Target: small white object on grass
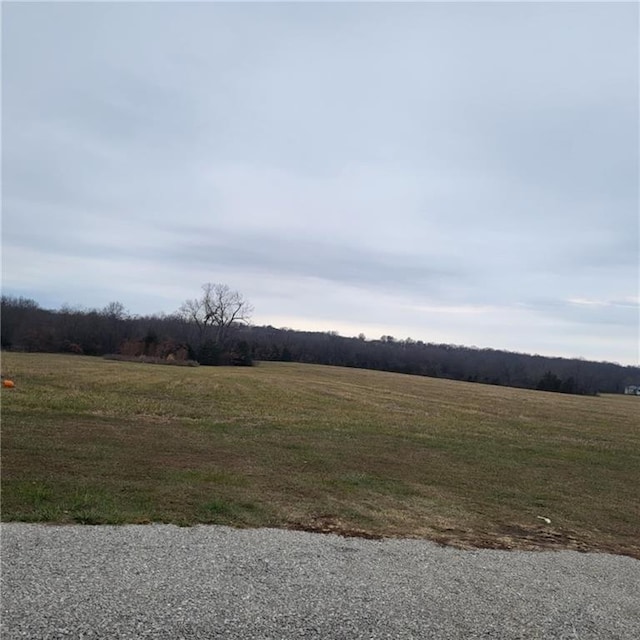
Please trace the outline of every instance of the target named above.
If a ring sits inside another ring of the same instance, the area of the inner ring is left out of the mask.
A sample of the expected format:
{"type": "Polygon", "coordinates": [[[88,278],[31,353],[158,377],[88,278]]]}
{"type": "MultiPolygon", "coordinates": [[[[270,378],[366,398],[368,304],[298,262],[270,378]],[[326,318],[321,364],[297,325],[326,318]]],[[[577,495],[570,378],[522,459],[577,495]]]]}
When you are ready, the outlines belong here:
{"type": "Polygon", "coordinates": [[[547,524],[551,524],[551,520],[547,517],[543,516],[537,516],[537,518],[542,520],[547,524]]]}

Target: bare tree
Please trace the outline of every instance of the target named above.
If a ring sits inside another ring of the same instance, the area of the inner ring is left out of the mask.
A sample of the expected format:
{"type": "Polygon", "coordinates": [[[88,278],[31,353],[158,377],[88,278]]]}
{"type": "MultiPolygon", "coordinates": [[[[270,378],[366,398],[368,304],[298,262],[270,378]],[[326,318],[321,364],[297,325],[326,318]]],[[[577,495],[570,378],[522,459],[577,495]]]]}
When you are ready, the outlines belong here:
{"type": "Polygon", "coordinates": [[[214,330],[214,339],[216,343],[223,344],[232,325],[239,323],[245,323],[249,322],[253,308],[243,297],[239,292],[230,289],[228,285],[207,283],[202,285],[203,295],[199,298],[186,300],[180,308],[180,314],[188,320],[195,323],[199,330],[201,340],[209,326],[214,330]]]}
{"type": "Polygon", "coordinates": [[[117,320],[122,320],[126,319],[129,315],[125,307],[121,302],[117,301],[112,301],[107,304],[101,311],[101,315],[117,320]]]}
{"type": "Polygon", "coordinates": [[[203,303],[201,299],[195,298],[184,301],[177,314],[188,321],[196,325],[198,329],[199,340],[202,341],[203,335],[207,325],[203,303]]]}
{"type": "Polygon", "coordinates": [[[105,306],[102,310],[98,312],[101,317],[99,323],[102,327],[101,331],[102,335],[102,348],[109,353],[115,353],[120,345],[127,337],[126,324],[126,320],[130,315],[122,303],[117,301],[112,301],[105,306]]]}

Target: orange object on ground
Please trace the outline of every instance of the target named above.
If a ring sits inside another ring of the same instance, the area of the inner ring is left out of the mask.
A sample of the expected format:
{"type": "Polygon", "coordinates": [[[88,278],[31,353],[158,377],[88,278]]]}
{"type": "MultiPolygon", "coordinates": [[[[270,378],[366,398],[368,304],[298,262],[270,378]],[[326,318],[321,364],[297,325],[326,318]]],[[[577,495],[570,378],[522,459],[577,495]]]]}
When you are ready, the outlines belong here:
{"type": "Polygon", "coordinates": [[[15,386],[14,382],[13,381],[8,379],[4,379],[3,381],[2,379],[2,386],[6,388],[14,388],[15,386]]]}

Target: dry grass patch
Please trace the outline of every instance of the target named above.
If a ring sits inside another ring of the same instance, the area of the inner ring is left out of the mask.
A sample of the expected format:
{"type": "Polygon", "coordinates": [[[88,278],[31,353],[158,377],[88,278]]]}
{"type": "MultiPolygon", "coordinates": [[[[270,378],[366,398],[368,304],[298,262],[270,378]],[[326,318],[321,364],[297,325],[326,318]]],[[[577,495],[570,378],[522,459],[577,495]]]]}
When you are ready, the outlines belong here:
{"type": "Polygon", "coordinates": [[[611,551],[640,557],[638,487],[640,483],[639,399],[621,396],[578,397],[352,369],[267,362],[253,368],[168,368],[74,356],[4,353],[2,370],[16,381],[16,389],[2,390],[2,520],[102,523],[144,522],[217,523],[239,526],[279,526],[373,536],[417,536],[457,545],[505,548],[569,548],[611,551]],[[551,519],[550,526],[538,518],[540,514],[551,519]]]}

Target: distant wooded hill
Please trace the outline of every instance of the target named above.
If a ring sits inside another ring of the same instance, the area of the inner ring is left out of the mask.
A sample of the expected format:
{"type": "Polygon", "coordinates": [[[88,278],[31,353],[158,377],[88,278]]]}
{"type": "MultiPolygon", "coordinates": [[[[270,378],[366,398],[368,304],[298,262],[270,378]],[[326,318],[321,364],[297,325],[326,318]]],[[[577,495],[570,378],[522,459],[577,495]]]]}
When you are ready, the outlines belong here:
{"type": "Polygon", "coordinates": [[[626,386],[640,383],[640,368],[612,363],[549,357],[445,344],[436,344],[384,336],[377,340],[343,337],[334,332],[307,332],[263,326],[233,325],[225,335],[224,342],[214,339],[214,333],[178,315],[129,316],[120,303],[111,303],[101,310],[84,310],[68,308],[47,311],[30,299],[3,296],[1,306],[1,344],[3,349],[42,352],[63,352],[99,356],[118,353],[128,357],[147,356],[171,360],[182,359],[196,360],[205,365],[228,364],[249,365],[258,360],[286,361],[363,368],[491,384],[578,394],[623,393],[626,386]]]}

